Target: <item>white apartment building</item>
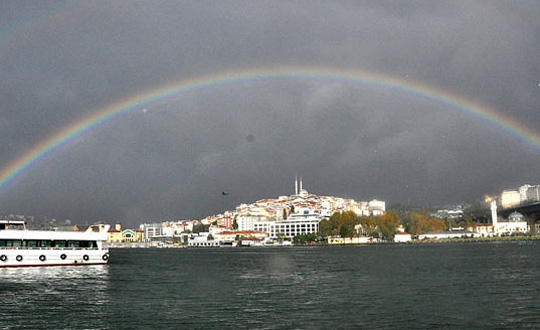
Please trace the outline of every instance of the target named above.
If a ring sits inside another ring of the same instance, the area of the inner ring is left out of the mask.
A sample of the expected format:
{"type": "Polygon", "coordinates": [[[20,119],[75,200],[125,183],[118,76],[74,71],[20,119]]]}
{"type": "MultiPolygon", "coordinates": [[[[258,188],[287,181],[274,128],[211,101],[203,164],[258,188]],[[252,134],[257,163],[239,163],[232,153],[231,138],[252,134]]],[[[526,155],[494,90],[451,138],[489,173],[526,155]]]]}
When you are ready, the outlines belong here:
{"type": "Polygon", "coordinates": [[[501,207],[506,208],[517,205],[519,204],[521,200],[520,196],[520,192],[513,190],[504,190],[501,195],[501,207]]]}
{"type": "Polygon", "coordinates": [[[259,217],[248,215],[250,216],[244,215],[237,217],[238,230],[241,231],[253,231],[254,229],[254,223],[258,221],[259,217]]]}
{"type": "Polygon", "coordinates": [[[278,234],[282,234],[286,237],[291,238],[297,235],[316,233],[319,231],[319,225],[320,221],[325,219],[325,217],[308,209],[302,209],[297,213],[291,214],[287,220],[273,221],[262,221],[254,222],[253,230],[266,232],[270,238],[274,238],[278,237],[278,234]]]}
{"type": "Polygon", "coordinates": [[[536,201],[540,201],[540,185],[531,185],[527,184],[525,185],[524,185],[519,188],[520,198],[521,202],[528,201],[534,202],[536,201]]]}
{"type": "Polygon", "coordinates": [[[385,212],[385,202],[374,199],[368,203],[368,208],[372,216],[380,216],[384,214],[385,212]]]}
{"type": "Polygon", "coordinates": [[[162,224],[160,223],[154,223],[148,224],[144,223],[139,227],[144,230],[144,237],[145,241],[151,241],[153,237],[160,236],[164,236],[162,224]]]}

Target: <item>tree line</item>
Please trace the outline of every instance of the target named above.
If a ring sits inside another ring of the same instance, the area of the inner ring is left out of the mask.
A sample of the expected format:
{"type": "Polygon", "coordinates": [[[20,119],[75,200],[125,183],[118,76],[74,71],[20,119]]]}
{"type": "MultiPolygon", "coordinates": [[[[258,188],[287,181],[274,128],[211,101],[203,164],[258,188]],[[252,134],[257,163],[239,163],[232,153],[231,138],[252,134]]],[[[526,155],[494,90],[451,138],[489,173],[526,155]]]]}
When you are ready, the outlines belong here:
{"type": "Polygon", "coordinates": [[[430,232],[444,231],[448,228],[443,220],[433,217],[428,214],[419,212],[407,212],[400,217],[396,211],[388,211],[384,214],[380,216],[359,216],[353,211],[335,212],[328,220],[322,220],[319,224],[319,235],[323,237],[332,236],[350,237],[357,236],[369,236],[383,239],[384,240],[393,240],[395,234],[400,226],[404,227],[405,231],[414,236],[430,232]]]}

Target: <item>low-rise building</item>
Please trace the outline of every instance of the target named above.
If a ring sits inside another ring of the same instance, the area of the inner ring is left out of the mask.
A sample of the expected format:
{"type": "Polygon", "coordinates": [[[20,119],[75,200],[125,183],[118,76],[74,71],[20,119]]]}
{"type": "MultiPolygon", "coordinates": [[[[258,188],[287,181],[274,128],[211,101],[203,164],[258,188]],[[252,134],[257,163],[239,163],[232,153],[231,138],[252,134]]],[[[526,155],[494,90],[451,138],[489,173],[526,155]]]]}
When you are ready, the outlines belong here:
{"type": "Polygon", "coordinates": [[[144,231],[141,229],[122,229],[121,224],[117,223],[114,229],[109,229],[107,243],[122,243],[143,242],[144,240],[144,231]]]}
{"type": "Polygon", "coordinates": [[[511,213],[507,219],[498,216],[497,211],[497,204],[496,200],[491,200],[491,213],[493,230],[495,235],[504,235],[516,233],[525,233],[529,232],[529,227],[528,223],[525,218],[521,213],[515,212],[511,213]]]}
{"type": "Polygon", "coordinates": [[[219,241],[226,242],[231,242],[237,239],[243,239],[252,237],[261,240],[268,238],[268,234],[263,231],[248,231],[230,230],[226,230],[228,231],[223,231],[213,234],[214,239],[219,241]]]}
{"type": "Polygon", "coordinates": [[[493,236],[494,234],[494,228],[492,224],[484,223],[476,223],[472,226],[467,228],[469,231],[473,231],[473,232],[485,237],[493,236]]]}
{"type": "Polygon", "coordinates": [[[404,232],[399,232],[395,234],[394,238],[394,242],[399,243],[403,243],[412,241],[412,236],[410,233],[404,232]]]}
{"type": "Polygon", "coordinates": [[[359,236],[361,237],[349,237],[333,236],[329,236],[331,237],[327,237],[327,243],[330,245],[339,245],[360,244],[364,244],[373,243],[373,238],[371,237],[359,236]]]}
{"type": "Polygon", "coordinates": [[[427,240],[425,239],[432,240],[442,239],[463,238],[477,237],[481,236],[476,233],[468,231],[444,231],[446,232],[428,233],[419,235],[418,238],[420,240],[427,240]]]}
{"type": "Polygon", "coordinates": [[[218,247],[220,246],[220,242],[218,240],[214,239],[209,239],[209,233],[200,233],[196,235],[191,235],[188,240],[188,247],[218,247]]]}

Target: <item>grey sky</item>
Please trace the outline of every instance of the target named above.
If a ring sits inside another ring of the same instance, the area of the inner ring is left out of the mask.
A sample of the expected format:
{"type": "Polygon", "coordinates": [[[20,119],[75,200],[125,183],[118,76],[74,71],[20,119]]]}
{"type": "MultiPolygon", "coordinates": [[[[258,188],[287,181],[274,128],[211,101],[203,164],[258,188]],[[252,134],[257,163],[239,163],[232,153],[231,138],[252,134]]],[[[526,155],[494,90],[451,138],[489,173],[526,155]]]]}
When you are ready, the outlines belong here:
{"type": "MultiPolygon", "coordinates": [[[[294,175],[303,175],[305,188],[314,193],[368,200],[376,197],[390,202],[427,205],[469,202],[526,183],[540,183],[540,151],[472,116],[417,97],[379,88],[329,80],[276,79],[207,89],[163,102],[106,123],[41,162],[0,193],[0,213],[34,214],[77,221],[121,221],[128,225],[151,221],[197,218],[234,208],[238,203],[293,193],[294,175]]],[[[6,1],[0,2],[0,137],[0,167],[4,168],[39,142],[98,109],[169,83],[200,76],[255,67],[292,66],[335,67],[376,72],[425,84],[477,102],[536,130],[540,125],[540,3],[536,1],[120,1],[65,2],[6,1]]]]}

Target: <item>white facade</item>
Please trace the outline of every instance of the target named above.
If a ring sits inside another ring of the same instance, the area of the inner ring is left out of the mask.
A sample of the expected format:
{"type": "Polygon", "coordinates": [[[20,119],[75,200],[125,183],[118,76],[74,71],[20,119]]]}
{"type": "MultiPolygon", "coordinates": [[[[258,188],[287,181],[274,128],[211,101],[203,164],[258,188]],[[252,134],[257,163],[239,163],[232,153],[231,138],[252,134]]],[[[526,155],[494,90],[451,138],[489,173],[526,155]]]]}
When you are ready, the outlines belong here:
{"type": "Polygon", "coordinates": [[[150,224],[145,224],[141,225],[141,229],[145,230],[144,231],[144,237],[145,241],[151,241],[152,237],[160,236],[164,236],[162,224],[160,223],[154,223],[150,224]]]}
{"type": "Polygon", "coordinates": [[[501,197],[501,207],[506,208],[517,205],[519,204],[521,200],[520,196],[520,192],[513,190],[506,190],[502,192],[501,197]]]}
{"type": "Polygon", "coordinates": [[[529,231],[529,227],[527,222],[521,214],[515,212],[510,215],[509,219],[505,221],[504,219],[498,217],[497,212],[497,205],[494,199],[491,203],[492,223],[493,227],[493,231],[495,235],[507,234],[518,233],[525,233],[529,231]]]}
{"type": "Polygon", "coordinates": [[[263,221],[255,222],[253,230],[266,232],[270,238],[274,238],[278,237],[278,234],[282,234],[286,237],[291,238],[298,235],[311,234],[316,234],[319,230],[319,222],[325,218],[319,214],[313,213],[313,211],[308,209],[301,209],[298,213],[292,214],[287,220],[273,221],[263,221]]]}
{"type": "Polygon", "coordinates": [[[411,234],[404,232],[399,232],[401,233],[396,233],[394,237],[394,242],[401,243],[409,242],[412,241],[412,237],[411,234]]]}
{"type": "Polygon", "coordinates": [[[480,237],[480,235],[476,233],[465,231],[450,231],[448,232],[432,233],[422,234],[418,236],[419,241],[420,240],[429,239],[450,239],[454,238],[471,237],[480,237]]]}
{"type": "Polygon", "coordinates": [[[237,220],[238,228],[239,231],[253,231],[254,229],[254,223],[260,218],[253,216],[240,216],[235,220],[237,220]]]}
{"type": "Polygon", "coordinates": [[[503,234],[522,233],[526,233],[529,231],[527,222],[498,222],[496,227],[494,227],[494,230],[496,234],[503,234]]]}
{"type": "Polygon", "coordinates": [[[260,240],[265,240],[268,236],[269,235],[265,232],[257,231],[221,231],[221,232],[214,234],[214,239],[224,242],[230,242],[234,241],[237,237],[240,238],[247,238],[245,237],[254,238],[260,240]]]}
{"type": "Polygon", "coordinates": [[[188,246],[191,247],[216,247],[220,246],[220,242],[217,240],[208,240],[208,233],[201,233],[198,235],[192,235],[188,240],[188,246]]]}
{"type": "Polygon", "coordinates": [[[369,212],[370,211],[372,216],[380,216],[384,214],[385,212],[385,202],[374,199],[368,203],[369,212]]]}
{"type": "Polygon", "coordinates": [[[173,236],[175,233],[175,228],[171,227],[162,227],[162,235],[165,236],[173,236]]]}
{"type": "Polygon", "coordinates": [[[94,228],[90,227],[84,232],[68,231],[27,230],[24,221],[0,220],[0,268],[10,267],[78,265],[107,264],[109,259],[109,250],[102,245],[107,239],[107,233],[110,227],[109,225],[101,225],[94,228]]]}
{"type": "Polygon", "coordinates": [[[519,188],[520,198],[521,202],[528,201],[534,202],[536,201],[540,201],[540,185],[531,185],[527,184],[525,185],[524,185],[519,188]]]}

